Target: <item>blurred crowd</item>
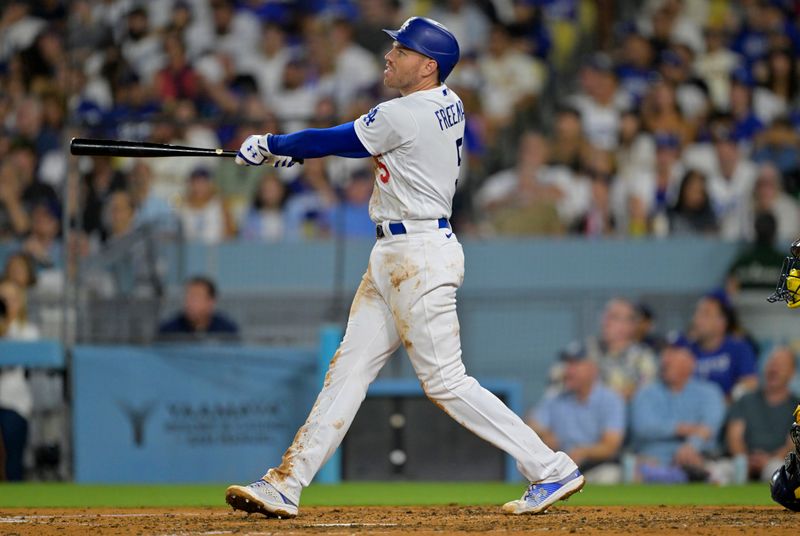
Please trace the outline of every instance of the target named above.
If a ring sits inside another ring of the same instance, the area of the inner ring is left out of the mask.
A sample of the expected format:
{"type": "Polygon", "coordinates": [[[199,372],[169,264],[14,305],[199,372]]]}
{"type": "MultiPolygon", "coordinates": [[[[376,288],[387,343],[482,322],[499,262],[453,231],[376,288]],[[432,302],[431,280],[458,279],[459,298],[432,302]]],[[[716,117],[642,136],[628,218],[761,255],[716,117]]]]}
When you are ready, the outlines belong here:
{"type": "Polygon", "coordinates": [[[774,471],[783,465],[785,454],[795,448],[788,433],[798,404],[796,355],[790,347],[778,345],[760,349],[739,323],[736,309],[723,291],[708,293],[699,300],[685,332],[659,336],[652,310],[645,304],[618,297],[608,301],[602,315],[598,335],[567,345],[551,369],[551,386],[540,403],[528,413],[528,422],[551,448],[565,451],[577,462],[590,481],[605,483],[633,482],[676,483],[699,481],[726,484],[756,480],[769,481],[774,471]]]}
{"type": "Polygon", "coordinates": [[[374,232],[366,211],[374,173],[371,160],[321,159],[287,170],[235,167],[232,162],[201,158],[155,159],[66,158],[65,140],[77,135],[236,149],[248,134],[329,126],[351,120],[393,94],[382,86],[382,56],[391,45],[380,28],[396,28],[410,15],[431,16],[451,28],[461,43],[462,59],[447,82],[461,96],[467,111],[466,159],[453,213],[454,227],[463,235],[538,235],[629,236],[708,235],[730,240],[755,241],[757,217],[769,213],[775,220],[775,239],[786,243],[800,234],[800,177],[797,48],[800,44],[799,9],[792,0],[647,0],[643,2],[611,2],[603,0],[179,0],[140,2],[133,0],[3,1],[0,29],[0,239],[19,242],[43,266],[62,255],[62,224],[71,226],[70,249],[85,255],[147,223],[181,230],[188,239],[214,244],[235,238],[263,241],[317,239],[336,235],[368,237],[374,232]]]}

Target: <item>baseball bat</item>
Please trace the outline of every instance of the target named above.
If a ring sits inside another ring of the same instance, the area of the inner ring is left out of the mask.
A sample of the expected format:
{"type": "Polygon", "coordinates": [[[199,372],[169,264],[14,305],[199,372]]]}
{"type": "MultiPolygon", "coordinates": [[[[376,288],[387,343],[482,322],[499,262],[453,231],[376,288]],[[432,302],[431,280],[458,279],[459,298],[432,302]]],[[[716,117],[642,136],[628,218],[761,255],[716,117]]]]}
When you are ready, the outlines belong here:
{"type": "Polygon", "coordinates": [[[70,143],[70,153],[74,155],[145,157],[205,156],[218,157],[235,157],[237,152],[220,149],[193,147],[145,142],[78,138],[73,138],[70,143]]]}

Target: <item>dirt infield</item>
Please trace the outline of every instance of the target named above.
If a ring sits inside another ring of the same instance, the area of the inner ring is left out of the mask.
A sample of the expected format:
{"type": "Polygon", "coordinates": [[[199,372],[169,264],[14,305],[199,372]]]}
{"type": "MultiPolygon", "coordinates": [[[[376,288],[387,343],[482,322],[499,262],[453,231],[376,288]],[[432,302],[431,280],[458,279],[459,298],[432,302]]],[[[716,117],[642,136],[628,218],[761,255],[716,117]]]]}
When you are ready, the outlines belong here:
{"type": "Polygon", "coordinates": [[[728,535],[797,535],[800,516],[777,507],[611,507],[561,506],[541,516],[505,516],[495,507],[442,506],[438,507],[311,507],[302,510],[299,517],[289,520],[269,519],[218,508],[192,509],[13,509],[0,512],[0,534],[37,535],[115,534],[124,535],[213,535],[230,534],[245,535],[294,534],[387,534],[444,535],[469,533],[538,534],[554,533],[610,536],[640,534],[678,535],[691,534],[714,536],[728,535]]]}

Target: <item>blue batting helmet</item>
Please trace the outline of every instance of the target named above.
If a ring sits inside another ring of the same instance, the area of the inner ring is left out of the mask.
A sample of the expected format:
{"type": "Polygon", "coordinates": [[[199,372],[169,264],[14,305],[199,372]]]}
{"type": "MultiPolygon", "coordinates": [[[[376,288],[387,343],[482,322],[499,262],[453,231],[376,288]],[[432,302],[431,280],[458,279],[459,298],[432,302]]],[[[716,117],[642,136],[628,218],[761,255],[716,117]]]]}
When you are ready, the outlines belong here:
{"type": "Polygon", "coordinates": [[[438,64],[440,81],[444,81],[453,69],[459,59],[460,53],[458,42],[453,34],[441,24],[431,19],[420,17],[411,17],[397,30],[382,30],[403,46],[435,60],[438,64]]]}

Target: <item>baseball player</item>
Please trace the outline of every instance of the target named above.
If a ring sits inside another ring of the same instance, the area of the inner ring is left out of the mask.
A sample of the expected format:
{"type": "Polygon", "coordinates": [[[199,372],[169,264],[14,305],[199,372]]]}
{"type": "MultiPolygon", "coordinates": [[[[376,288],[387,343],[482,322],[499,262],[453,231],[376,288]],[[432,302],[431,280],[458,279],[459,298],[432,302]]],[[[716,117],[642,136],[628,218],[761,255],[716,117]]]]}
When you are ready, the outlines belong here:
{"type": "Polygon", "coordinates": [[[800,239],[796,239],[790,247],[790,255],[785,258],[776,288],[775,292],[766,299],[771,303],[779,301],[785,301],[788,308],[796,308],[800,307],[800,239]]]}
{"type": "Polygon", "coordinates": [[[774,472],[770,482],[771,494],[772,498],[787,509],[800,512],[800,405],[798,405],[794,412],[795,421],[790,430],[790,436],[795,446],[793,451],[790,451],[786,456],[784,465],[774,472]]]}
{"type": "Polygon", "coordinates": [[[308,417],[284,455],[281,464],[248,486],[229,486],[225,499],[233,508],[274,517],[296,517],[301,493],[341,442],[376,375],[400,344],[404,345],[426,395],[460,424],[514,457],[522,474],[531,482],[521,499],[504,504],[503,510],[509,514],[539,513],[583,488],[584,478],[567,454],[553,451],[514,413],[466,372],[461,357],[459,326],[456,311],[456,293],[464,277],[463,251],[449,223],[463,147],[465,114],[461,99],[443,83],[459,59],[459,45],[451,32],[434,20],[412,17],[398,30],[383,30],[395,41],[385,57],[384,84],[399,91],[401,97],[379,104],[356,121],[327,129],[310,129],[287,135],[257,135],[246,138],[236,159],[238,164],[288,166],[296,159],[328,156],[373,157],[375,169],[375,185],[368,212],[376,225],[377,239],[366,271],[352,303],[345,335],[329,366],[324,385],[308,417]]]}

